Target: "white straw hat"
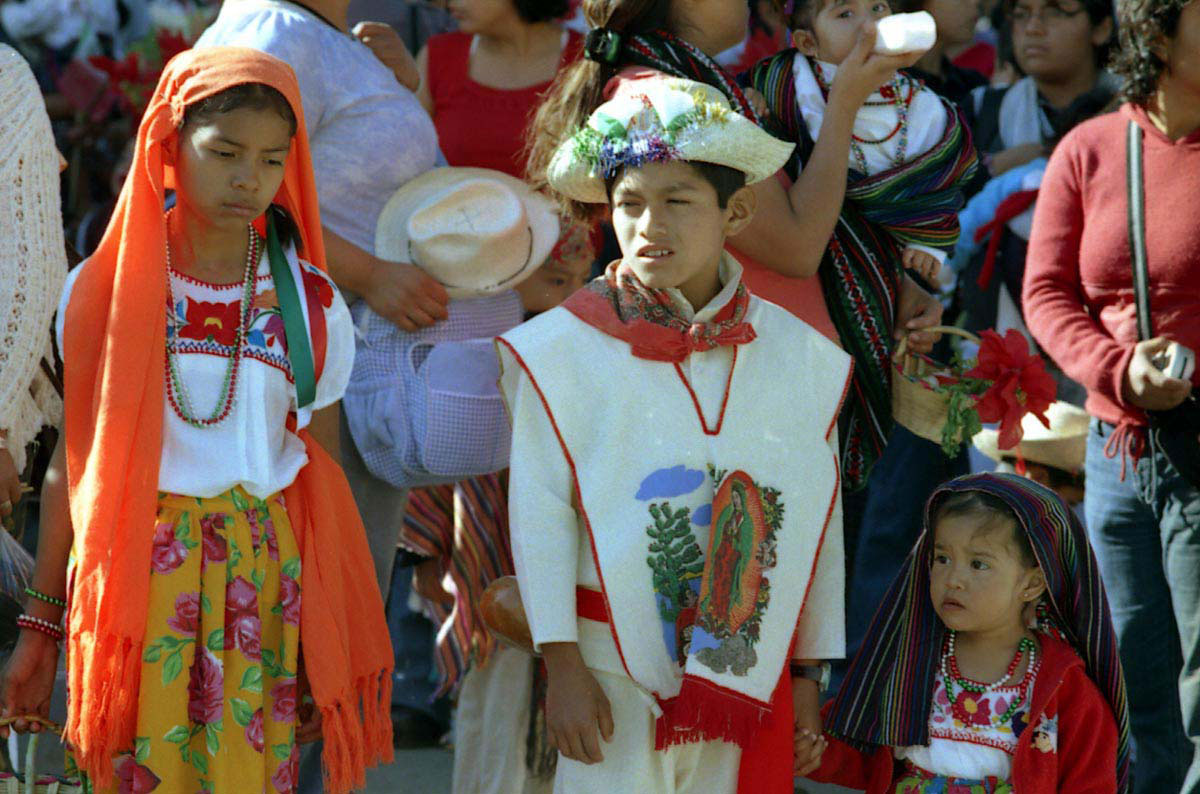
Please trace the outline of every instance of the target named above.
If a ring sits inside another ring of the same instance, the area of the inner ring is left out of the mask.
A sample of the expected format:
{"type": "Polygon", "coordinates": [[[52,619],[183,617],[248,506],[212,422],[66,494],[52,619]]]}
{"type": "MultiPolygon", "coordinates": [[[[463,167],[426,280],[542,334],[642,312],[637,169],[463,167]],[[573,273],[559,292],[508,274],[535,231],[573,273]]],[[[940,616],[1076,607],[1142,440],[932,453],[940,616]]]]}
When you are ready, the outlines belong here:
{"type": "Polygon", "coordinates": [[[610,100],[599,107],[580,130],[557,148],[546,175],[552,188],[570,199],[587,203],[606,203],[608,199],[604,181],[621,167],[652,162],[685,161],[703,162],[725,166],[746,174],[747,185],[772,177],[787,161],[795,145],[775,138],[731,108],[729,101],[718,89],[703,83],[675,78],[650,78],[630,81],[610,100]]]}
{"type": "Polygon", "coordinates": [[[999,431],[985,428],[973,437],[973,445],[985,455],[998,463],[1005,457],[1021,457],[1028,461],[1053,467],[1071,473],[1076,473],[1083,470],[1090,417],[1085,411],[1069,403],[1056,400],[1045,412],[1050,424],[1049,429],[1033,414],[1026,415],[1022,421],[1023,438],[1014,450],[1001,450],[998,443],[999,431]]]}
{"type": "Polygon", "coordinates": [[[532,274],[551,253],[559,237],[558,217],[552,202],[520,180],[500,172],[477,168],[446,168],[434,169],[406,183],[389,199],[376,222],[375,255],[385,260],[413,263],[441,283],[452,298],[486,295],[510,289],[532,274]]]}

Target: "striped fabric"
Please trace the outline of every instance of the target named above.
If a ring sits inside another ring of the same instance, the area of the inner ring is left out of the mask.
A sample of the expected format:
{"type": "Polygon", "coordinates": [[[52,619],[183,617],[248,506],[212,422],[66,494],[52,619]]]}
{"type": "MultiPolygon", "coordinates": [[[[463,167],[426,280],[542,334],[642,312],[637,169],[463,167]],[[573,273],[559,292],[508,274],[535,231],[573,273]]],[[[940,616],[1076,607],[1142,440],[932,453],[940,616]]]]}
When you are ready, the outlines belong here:
{"type": "Polygon", "coordinates": [[[420,555],[446,561],[456,600],[452,608],[430,603],[430,608],[439,626],[435,654],[439,677],[438,697],[454,689],[470,666],[485,664],[497,642],[488,632],[477,609],[483,591],[495,578],[512,574],[514,570],[509,542],[507,503],[507,471],[450,485],[416,489],[410,492],[409,503],[400,538],[400,546],[420,555]]]}
{"type": "Polygon", "coordinates": [[[948,494],[975,490],[996,496],[1012,508],[1027,534],[1047,582],[1048,611],[1058,636],[1073,646],[1085,662],[1086,670],[1113,708],[1118,730],[1118,792],[1129,789],[1130,755],[1128,713],[1124,684],[1111,617],[1099,571],[1084,530],[1074,513],[1051,491],[1021,476],[1005,474],[980,474],[957,478],[937,489],[926,507],[925,530],[881,606],[826,718],[826,731],[861,747],[926,745],[929,741],[928,721],[936,669],[946,632],[929,599],[929,576],[933,539],[930,523],[938,505],[948,494]]]}
{"type": "MultiPolygon", "coordinates": [[[[854,383],[841,417],[840,436],[845,487],[851,491],[863,487],[892,430],[890,361],[893,351],[897,300],[904,273],[900,256],[907,245],[918,244],[952,251],[958,235],[957,211],[964,205],[962,189],[976,169],[977,157],[966,126],[955,110],[939,144],[907,165],[872,176],[851,173],[844,206],[819,272],[829,314],[844,347],[855,359],[854,383]]],[[[793,67],[796,51],[792,48],[762,62],[751,73],[751,85],[766,98],[777,135],[798,143],[795,158],[788,167],[795,179],[815,146],[796,106],[793,67]]]]}

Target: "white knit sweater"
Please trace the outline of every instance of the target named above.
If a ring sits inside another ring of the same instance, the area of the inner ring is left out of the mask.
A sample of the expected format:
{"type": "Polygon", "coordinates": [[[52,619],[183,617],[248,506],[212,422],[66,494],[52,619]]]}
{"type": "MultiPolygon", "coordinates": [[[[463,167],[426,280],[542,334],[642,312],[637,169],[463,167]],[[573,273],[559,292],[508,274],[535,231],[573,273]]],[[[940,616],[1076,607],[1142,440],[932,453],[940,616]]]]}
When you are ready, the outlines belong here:
{"type": "Polygon", "coordinates": [[[25,448],[44,424],[58,424],[62,415],[61,401],[39,366],[43,357],[52,362],[50,329],[52,319],[67,271],[59,194],[59,157],[38,86],[27,63],[14,49],[0,44],[0,279],[5,286],[0,291],[0,429],[8,434],[5,442],[19,469],[25,468],[25,448]]]}

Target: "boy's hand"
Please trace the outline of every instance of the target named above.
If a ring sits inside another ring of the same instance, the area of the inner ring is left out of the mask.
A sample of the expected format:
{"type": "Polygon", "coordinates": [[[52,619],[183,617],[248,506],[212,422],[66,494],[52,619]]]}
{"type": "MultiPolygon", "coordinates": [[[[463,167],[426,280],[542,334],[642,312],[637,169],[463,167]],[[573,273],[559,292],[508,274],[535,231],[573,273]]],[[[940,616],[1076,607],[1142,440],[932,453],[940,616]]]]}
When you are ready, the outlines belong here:
{"type": "Polygon", "coordinates": [[[922,330],[940,324],[944,310],[940,302],[921,287],[910,277],[906,275],[902,283],[899,297],[895,333],[895,338],[899,340],[907,335],[908,339],[908,350],[918,354],[928,354],[942,334],[922,330]]]}
{"type": "Polygon", "coordinates": [[[816,682],[801,678],[793,678],[793,704],[795,720],[794,757],[794,772],[796,776],[805,777],[819,767],[822,755],[827,745],[827,741],[823,735],[823,729],[820,715],[819,690],[816,682]]]}
{"type": "Polygon", "coordinates": [[[586,668],[576,643],[549,643],[541,647],[548,671],[546,711],[548,732],[551,743],[564,757],[587,764],[595,764],[603,760],[600,739],[611,741],[614,728],[610,703],[592,673],[586,668]]]}
{"type": "Polygon", "coordinates": [[[888,55],[873,52],[877,33],[874,23],[866,23],[860,29],[857,42],[851,52],[839,67],[830,90],[828,105],[831,109],[836,105],[853,116],[867,99],[878,89],[892,79],[898,70],[912,66],[924,55],[923,51],[888,55]]]}
{"type": "Polygon", "coordinates": [[[918,273],[927,283],[936,285],[938,282],[937,277],[941,269],[941,264],[937,258],[925,251],[911,247],[906,247],[903,252],[902,259],[905,268],[910,269],[918,273]]]}
{"type": "Polygon", "coordinates": [[[394,28],[385,23],[365,21],[356,24],[351,33],[366,45],[381,62],[391,70],[400,84],[414,93],[420,85],[420,75],[415,60],[394,28]]]}

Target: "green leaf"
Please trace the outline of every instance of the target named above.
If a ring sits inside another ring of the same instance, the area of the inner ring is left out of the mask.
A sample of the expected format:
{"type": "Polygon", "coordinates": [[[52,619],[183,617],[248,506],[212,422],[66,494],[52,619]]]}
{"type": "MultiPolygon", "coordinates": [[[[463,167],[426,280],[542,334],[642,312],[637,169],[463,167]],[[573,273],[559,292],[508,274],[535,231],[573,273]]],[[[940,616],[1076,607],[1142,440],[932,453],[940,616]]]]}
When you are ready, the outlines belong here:
{"type": "Polygon", "coordinates": [[[184,763],[189,763],[191,759],[191,751],[190,747],[185,745],[180,745],[180,752],[181,758],[184,763]]]}
{"type": "Polygon", "coordinates": [[[165,635],[157,641],[165,650],[173,650],[179,647],[183,644],[181,640],[169,635],[165,635]]]}
{"type": "Polygon", "coordinates": [[[244,700],[240,698],[232,698],[230,702],[233,718],[238,725],[245,727],[249,724],[253,717],[254,711],[250,705],[244,700]]]}
{"type": "Polygon", "coordinates": [[[191,754],[191,764],[202,774],[207,775],[209,771],[208,761],[203,753],[196,752],[191,754]]]}
{"type": "Polygon", "coordinates": [[[212,613],[212,605],[210,600],[205,594],[201,593],[200,596],[200,601],[202,610],[206,613],[212,613]]]}
{"type": "Polygon", "coordinates": [[[261,694],[262,690],[262,670],[257,664],[247,669],[241,678],[240,689],[248,692],[261,694]]]}
{"type": "Polygon", "coordinates": [[[143,661],[147,663],[156,663],[160,660],[163,650],[162,646],[156,642],[144,649],[143,661]]]}
{"type": "Polygon", "coordinates": [[[301,564],[299,558],[291,558],[282,565],[282,573],[292,579],[298,579],[301,571],[301,564]]]}
{"type": "Polygon", "coordinates": [[[251,579],[257,591],[261,591],[264,583],[265,575],[262,569],[256,569],[251,573],[251,579]]]}
{"type": "Polygon", "coordinates": [[[173,651],[166,659],[163,665],[162,674],[162,685],[165,687],[169,685],[178,677],[182,670],[183,665],[181,655],[179,651],[173,651]]]}
{"type": "Polygon", "coordinates": [[[163,737],[166,742],[183,745],[189,740],[190,736],[189,731],[183,725],[177,725],[169,731],[163,737]]]}
{"type": "Polygon", "coordinates": [[[206,645],[209,650],[216,652],[224,649],[224,628],[219,628],[210,633],[207,640],[206,645]]]}
{"type": "Polygon", "coordinates": [[[291,754],[291,745],[287,744],[277,744],[272,747],[273,753],[278,760],[283,761],[289,759],[291,754]]]}
{"type": "Polygon", "coordinates": [[[276,666],[276,658],[275,653],[272,649],[263,648],[261,651],[262,661],[265,668],[270,668],[276,666]]]}
{"type": "Polygon", "coordinates": [[[220,742],[215,725],[210,724],[206,726],[206,745],[209,755],[215,757],[220,748],[220,742]]]}
{"type": "Polygon", "coordinates": [[[149,737],[139,737],[135,737],[135,759],[139,764],[143,764],[150,756],[151,745],[149,737]]]}
{"type": "Polygon", "coordinates": [[[177,539],[184,540],[190,536],[190,514],[187,512],[183,512],[180,517],[174,528],[174,533],[177,539]]]}
{"type": "Polygon", "coordinates": [[[244,512],[250,509],[251,505],[241,493],[239,489],[236,488],[231,491],[232,500],[235,506],[239,511],[244,512]]]}

